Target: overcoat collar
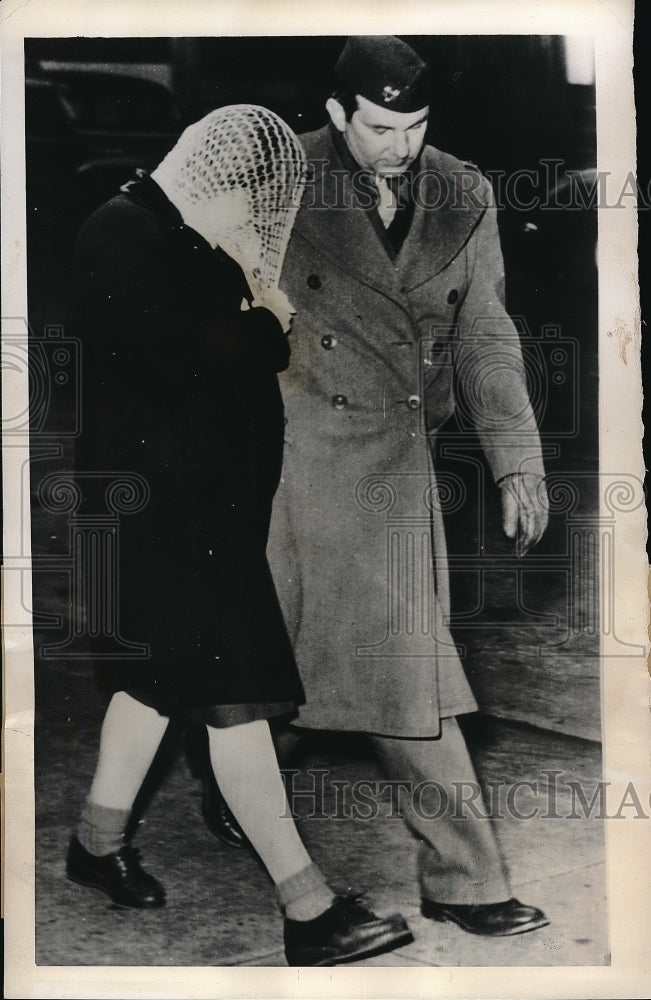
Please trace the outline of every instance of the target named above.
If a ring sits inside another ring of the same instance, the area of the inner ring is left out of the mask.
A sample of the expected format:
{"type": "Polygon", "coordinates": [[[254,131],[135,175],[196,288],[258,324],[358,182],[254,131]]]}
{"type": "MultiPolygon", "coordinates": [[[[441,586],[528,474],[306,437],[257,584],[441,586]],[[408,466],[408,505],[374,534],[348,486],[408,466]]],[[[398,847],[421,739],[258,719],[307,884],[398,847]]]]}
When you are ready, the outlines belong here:
{"type": "Polygon", "coordinates": [[[179,211],[159,186],[150,176],[147,171],[138,168],[134,174],[126,183],[121,186],[120,191],[136,203],[164,219],[172,226],[179,227],[183,226],[183,220],[179,211]]]}
{"type": "Polygon", "coordinates": [[[388,294],[413,289],[444,269],[461,251],[482,217],[489,203],[490,185],[482,179],[476,168],[430,146],[424,147],[418,171],[413,178],[416,207],[410,229],[399,254],[391,260],[373,226],[368,210],[372,195],[365,183],[366,171],[354,176],[342,162],[328,128],[301,137],[310,165],[310,174],[295,229],[320,252],[363,282],[388,294]]]}
{"type": "Polygon", "coordinates": [[[208,255],[223,268],[227,268],[230,273],[233,287],[240,286],[242,297],[251,303],[254,297],[240,265],[236,262],[219,246],[212,248],[205,238],[195,230],[184,223],[181,214],[177,208],[169,199],[162,189],[144,169],[137,169],[133,177],[120,187],[120,191],[133,202],[157,216],[169,226],[170,235],[182,252],[191,252],[197,250],[208,255]]]}

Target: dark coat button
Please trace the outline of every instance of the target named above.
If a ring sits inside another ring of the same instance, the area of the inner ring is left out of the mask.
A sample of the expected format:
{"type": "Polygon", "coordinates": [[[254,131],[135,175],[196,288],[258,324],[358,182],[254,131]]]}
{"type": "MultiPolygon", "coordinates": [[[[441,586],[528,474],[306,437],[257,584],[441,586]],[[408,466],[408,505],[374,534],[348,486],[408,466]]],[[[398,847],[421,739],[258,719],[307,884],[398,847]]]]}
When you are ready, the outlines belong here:
{"type": "Polygon", "coordinates": [[[332,397],[332,404],[335,409],[342,409],[346,407],[348,403],[347,397],[342,394],[337,394],[332,397]]]}
{"type": "Polygon", "coordinates": [[[447,301],[449,304],[453,304],[457,302],[459,295],[458,289],[453,289],[448,293],[447,301]]]}
{"type": "Polygon", "coordinates": [[[321,339],[321,346],[326,350],[330,350],[336,347],[338,342],[336,337],[329,335],[324,335],[321,339]]]}
{"type": "Polygon", "coordinates": [[[307,284],[310,289],[316,290],[321,287],[321,281],[318,275],[314,274],[310,274],[307,279],[307,284]]]}

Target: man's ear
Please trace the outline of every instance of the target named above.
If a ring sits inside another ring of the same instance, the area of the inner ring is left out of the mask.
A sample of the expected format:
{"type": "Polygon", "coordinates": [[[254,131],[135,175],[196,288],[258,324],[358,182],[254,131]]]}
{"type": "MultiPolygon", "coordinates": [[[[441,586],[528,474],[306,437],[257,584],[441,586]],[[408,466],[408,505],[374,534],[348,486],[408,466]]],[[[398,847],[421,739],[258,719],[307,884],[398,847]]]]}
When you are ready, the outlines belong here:
{"type": "Polygon", "coordinates": [[[342,133],[345,131],[346,123],[346,115],[343,107],[334,97],[330,97],[327,101],[325,107],[334,126],[342,133]]]}

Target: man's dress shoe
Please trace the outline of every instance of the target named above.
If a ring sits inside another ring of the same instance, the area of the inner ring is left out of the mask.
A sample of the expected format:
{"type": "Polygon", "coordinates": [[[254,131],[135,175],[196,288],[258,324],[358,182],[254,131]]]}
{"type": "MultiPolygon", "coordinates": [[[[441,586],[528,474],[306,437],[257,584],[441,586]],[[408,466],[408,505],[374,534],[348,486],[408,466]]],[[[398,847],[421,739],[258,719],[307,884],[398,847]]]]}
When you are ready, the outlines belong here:
{"type": "Polygon", "coordinates": [[[380,918],[359,904],[356,896],[336,896],[334,902],[324,913],[309,921],[285,920],[284,929],[285,953],[289,966],[330,966],[389,951],[413,941],[413,937],[403,916],[398,913],[385,918],[380,918]]]}
{"type": "Polygon", "coordinates": [[[139,862],[139,852],[130,845],[123,846],[119,851],[102,856],[97,856],[87,852],[74,834],[69,845],[66,862],[66,871],[68,878],[79,884],[99,889],[111,898],[114,903],[125,907],[144,908],[162,907],[165,903],[165,893],[163,888],[155,878],[144,871],[139,862]]]}
{"type": "Polygon", "coordinates": [[[525,905],[514,897],[506,901],[492,904],[462,905],[439,903],[426,899],[422,900],[421,911],[424,916],[436,921],[452,921],[468,932],[488,936],[506,936],[528,932],[545,926],[550,922],[542,911],[534,907],[525,905]]]}

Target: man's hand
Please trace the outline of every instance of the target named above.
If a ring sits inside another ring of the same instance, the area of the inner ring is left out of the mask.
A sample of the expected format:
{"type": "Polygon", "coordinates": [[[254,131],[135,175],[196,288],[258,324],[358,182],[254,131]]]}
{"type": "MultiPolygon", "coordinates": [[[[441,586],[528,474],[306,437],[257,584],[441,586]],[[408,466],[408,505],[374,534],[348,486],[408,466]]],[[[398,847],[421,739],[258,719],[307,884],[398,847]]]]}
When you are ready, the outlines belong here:
{"type": "Polygon", "coordinates": [[[518,557],[524,556],[529,549],[539,541],[545,530],[548,520],[548,499],[544,479],[538,475],[526,473],[514,473],[506,476],[499,481],[501,492],[503,529],[508,538],[516,538],[515,553],[518,557]]]}

